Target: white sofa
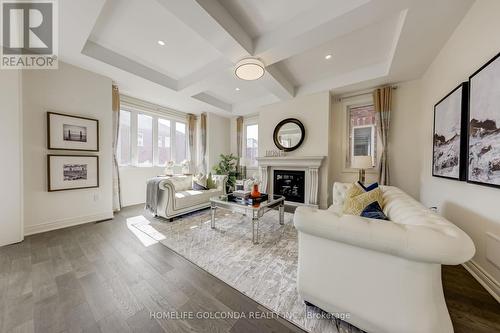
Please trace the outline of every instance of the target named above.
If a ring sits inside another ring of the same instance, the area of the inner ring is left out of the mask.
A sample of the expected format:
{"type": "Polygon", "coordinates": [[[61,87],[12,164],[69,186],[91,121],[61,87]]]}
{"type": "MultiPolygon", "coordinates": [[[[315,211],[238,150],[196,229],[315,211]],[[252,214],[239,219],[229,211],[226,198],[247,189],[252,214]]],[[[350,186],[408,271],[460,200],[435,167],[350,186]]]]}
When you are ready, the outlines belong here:
{"type": "Polygon", "coordinates": [[[375,220],[353,215],[341,215],[347,189],[353,184],[335,183],[333,189],[333,204],[327,211],[303,206],[296,209],[294,222],[299,238],[298,291],[303,299],[330,313],[342,313],[347,315],[346,321],[367,332],[382,333],[452,333],[453,329],[443,294],[441,278],[441,264],[454,265],[461,264],[471,259],[475,252],[474,244],[468,235],[444,218],[429,210],[396,187],[382,187],[384,212],[391,221],[375,220]]]}
{"type": "Polygon", "coordinates": [[[185,176],[174,176],[161,181],[159,184],[159,189],[157,207],[157,214],[162,217],[170,219],[183,214],[210,207],[210,198],[221,195],[226,193],[227,176],[223,175],[212,175],[212,181],[216,184],[216,188],[205,190],[192,190],[192,176],[187,175],[185,176]]]}

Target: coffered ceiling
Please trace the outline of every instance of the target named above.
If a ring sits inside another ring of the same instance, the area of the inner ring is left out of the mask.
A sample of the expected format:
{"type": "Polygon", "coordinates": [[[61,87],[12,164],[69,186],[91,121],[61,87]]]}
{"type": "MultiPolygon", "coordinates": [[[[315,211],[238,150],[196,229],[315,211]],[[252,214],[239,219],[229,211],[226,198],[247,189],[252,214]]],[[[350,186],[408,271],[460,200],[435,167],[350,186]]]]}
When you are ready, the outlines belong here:
{"type": "Polygon", "coordinates": [[[181,111],[198,113],[208,111],[227,116],[252,113],[260,106],[292,98],[299,95],[325,91],[346,91],[377,84],[390,83],[417,78],[422,74],[470,7],[472,0],[80,0],[60,2],[60,59],[64,61],[110,77],[118,83],[123,93],[181,111]],[[260,58],[266,66],[266,75],[257,81],[242,81],[234,75],[235,63],[248,56],[260,58]]]}

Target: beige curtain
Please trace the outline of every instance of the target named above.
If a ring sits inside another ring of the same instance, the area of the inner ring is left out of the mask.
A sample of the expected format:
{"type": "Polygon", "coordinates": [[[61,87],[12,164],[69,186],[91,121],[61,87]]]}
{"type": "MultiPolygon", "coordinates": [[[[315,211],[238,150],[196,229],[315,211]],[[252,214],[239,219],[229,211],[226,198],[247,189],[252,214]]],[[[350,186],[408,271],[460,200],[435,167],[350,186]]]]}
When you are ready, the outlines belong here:
{"type": "MultiPolygon", "coordinates": [[[[237,152],[238,162],[243,157],[242,151],[243,153],[243,123],[244,117],[240,116],[236,118],[236,134],[237,152]]],[[[238,167],[239,167],[239,163],[238,163],[238,167]]]]}
{"type": "Polygon", "coordinates": [[[207,137],[207,117],[206,113],[202,113],[200,117],[200,148],[201,162],[198,168],[198,171],[202,173],[207,174],[208,172],[206,164],[206,159],[207,137]]]}
{"type": "Polygon", "coordinates": [[[195,145],[196,135],[196,116],[193,114],[188,114],[187,116],[188,130],[188,141],[189,157],[190,167],[189,165],[190,173],[194,173],[195,172],[196,160],[196,149],[195,145]]]}
{"type": "Polygon", "coordinates": [[[113,157],[112,159],[113,169],[112,179],[113,183],[113,209],[115,212],[120,211],[122,205],[121,198],[120,179],[118,163],[117,153],[120,117],[120,98],[119,89],[117,85],[112,85],[112,125],[113,135],[112,139],[113,157]]]}
{"type": "Polygon", "coordinates": [[[390,118],[392,107],[392,88],[391,86],[379,88],[374,90],[373,95],[375,111],[378,115],[378,128],[381,140],[382,140],[382,152],[379,165],[379,181],[381,185],[390,185],[389,151],[389,140],[390,118]]]}

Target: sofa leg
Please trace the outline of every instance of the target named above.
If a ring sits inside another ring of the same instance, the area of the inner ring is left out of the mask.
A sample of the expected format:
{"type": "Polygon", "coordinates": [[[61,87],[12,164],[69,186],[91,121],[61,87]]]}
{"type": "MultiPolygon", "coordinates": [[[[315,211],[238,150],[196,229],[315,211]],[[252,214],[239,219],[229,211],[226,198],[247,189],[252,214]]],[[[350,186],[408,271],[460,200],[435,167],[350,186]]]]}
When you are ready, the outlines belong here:
{"type": "Polygon", "coordinates": [[[317,307],[315,305],[309,302],[304,300],[305,305],[308,306],[317,307]]]}

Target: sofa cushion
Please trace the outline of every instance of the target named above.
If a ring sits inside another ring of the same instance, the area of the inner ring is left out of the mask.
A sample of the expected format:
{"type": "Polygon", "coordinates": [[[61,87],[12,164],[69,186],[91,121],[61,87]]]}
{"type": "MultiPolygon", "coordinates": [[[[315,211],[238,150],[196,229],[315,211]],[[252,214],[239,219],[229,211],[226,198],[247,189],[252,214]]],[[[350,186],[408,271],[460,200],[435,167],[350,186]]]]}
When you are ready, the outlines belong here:
{"type": "Polygon", "coordinates": [[[387,216],[384,213],[382,209],[377,201],[375,201],[370,204],[364,208],[360,215],[360,216],[368,218],[376,219],[381,220],[389,220],[387,216]]]}
{"type": "Polygon", "coordinates": [[[209,202],[211,197],[219,196],[223,194],[223,192],[217,189],[211,189],[203,191],[197,190],[192,190],[180,191],[175,193],[175,209],[181,209],[207,203],[209,202]]]}
{"type": "Polygon", "coordinates": [[[176,192],[190,190],[192,189],[192,176],[173,176],[175,177],[170,177],[169,180],[173,185],[175,189],[176,192]]]}
{"type": "Polygon", "coordinates": [[[347,192],[343,210],[344,214],[360,215],[364,208],[370,204],[374,202],[378,202],[381,207],[382,205],[382,193],[380,188],[376,188],[368,192],[364,192],[364,191],[360,186],[356,185],[350,188],[347,192]]]}
{"type": "Polygon", "coordinates": [[[195,190],[206,190],[208,189],[207,184],[207,176],[202,174],[199,174],[193,177],[192,185],[192,189],[195,190]]]}

